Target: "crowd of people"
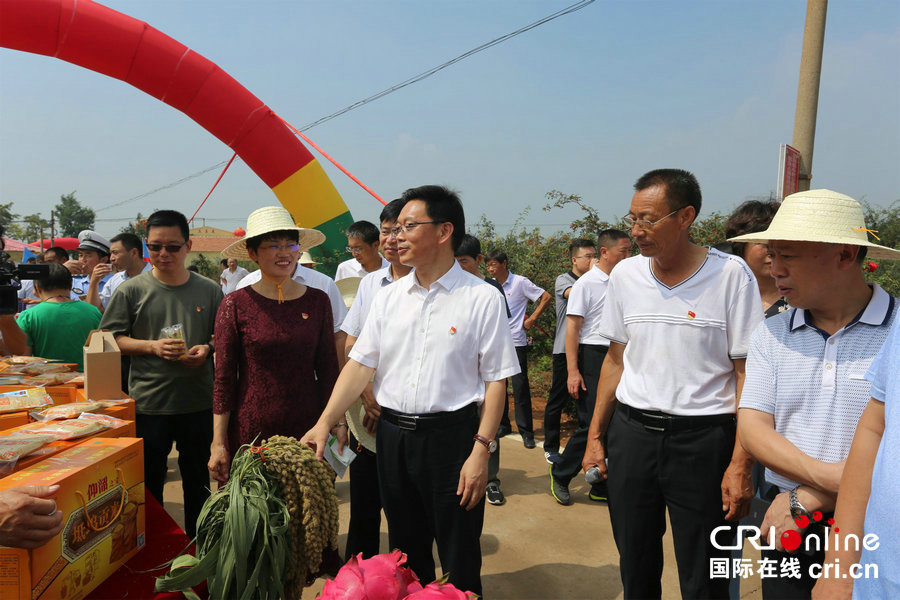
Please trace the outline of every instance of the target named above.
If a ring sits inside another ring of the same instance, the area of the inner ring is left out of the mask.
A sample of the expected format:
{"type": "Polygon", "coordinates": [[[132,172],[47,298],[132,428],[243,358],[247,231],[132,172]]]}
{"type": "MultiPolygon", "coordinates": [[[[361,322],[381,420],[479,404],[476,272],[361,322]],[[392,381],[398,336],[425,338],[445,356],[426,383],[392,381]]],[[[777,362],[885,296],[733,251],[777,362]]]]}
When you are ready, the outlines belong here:
{"type": "MultiPolygon", "coordinates": [[[[738,207],[726,225],[728,241],[712,249],[694,244],[689,232],[703,205],[699,182],[687,171],[660,168],[638,178],[625,221],[630,230],[607,229],[569,243],[570,269],[557,277],[552,295],[510,268],[509,248],[482,253],[481,241],[466,233],[464,208],[457,194],[441,185],[412,188],[384,207],[376,224],[359,220],[346,230],[348,258],[332,278],[316,271],[309,250],[324,241],[323,233],[298,226],[284,207],[266,207],[249,214],[245,236],[224,250],[220,282],[213,282],[185,268],[191,241],[185,216],[174,210],[157,211],[147,219],[148,264],[141,257],[141,239],[126,233],[107,240],[92,230],[80,233],[78,261],[57,247],[43,253],[51,272],[19,292],[25,308],[18,316],[0,315],[0,330],[8,351],[79,362],[86,333],[99,327],[112,331],[125,357],[123,387],[136,400],[137,434],[144,439],[146,488],[161,501],[168,457],[174,443],[182,478],[187,535],[192,536],[211,478],[224,484],[236,449],[276,434],[299,437],[323,457],[333,442],[357,453],[350,467],[350,519],[345,556],[378,554],[382,513],[386,516],[390,547],[406,552],[409,566],[423,582],[436,579],[433,545],[452,584],[481,595],[481,538],[486,504],[504,505],[498,440],[514,432],[508,412],[507,381],[511,382],[517,432],[525,449],[537,447],[528,376],[528,332],[554,300],[556,329],[542,443],[552,501],[569,505],[571,481],[585,471],[592,501],[608,503],[625,598],[660,598],[664,533],[670,521],[682,597],[728,598],[730,585],[748,560],[731,554],[738,523],[757,527],[768,544],[760,561],[764,598],[888,597],[899,591],[891,501],[897,499],[897,378],[889,363],[900,347],[896,299],[864,278],[864,258],[899,259],[900,251],[870,242],[859,202],[829,190],[802,191],[779,202],[747,202],[738,207]],[[563,447],[559,421],[569,397],[577,403],[576,429],[563,447]],[[869,563],[878,566],[876,578],[838,575],[869,563]],[[765,508],[761,523],[747,520],[753,498],[765,508]],[[875,547],[836,542],[875,534],[875,547]],[[180,323],[183,340],[160,333],[180,323]],[[835,536],[832,545],[804,543],[815,537],[835,536]],[[259,267],[251,273],[238,264],[249,259],[259,267]]],[[[0,499],[0,544],[34,544],[59,530],[45,490],[20,490],[0,499]]]]}

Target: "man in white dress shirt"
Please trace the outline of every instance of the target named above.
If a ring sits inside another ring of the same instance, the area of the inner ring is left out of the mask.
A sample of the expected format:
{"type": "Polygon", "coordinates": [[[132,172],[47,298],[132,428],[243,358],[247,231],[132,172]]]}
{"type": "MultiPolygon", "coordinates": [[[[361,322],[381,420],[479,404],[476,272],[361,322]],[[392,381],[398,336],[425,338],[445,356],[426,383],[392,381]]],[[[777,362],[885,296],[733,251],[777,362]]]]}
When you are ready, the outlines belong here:
{"type": "Polygon", "coordinates": [[[350,277],[364,277],[369,274],[390,265],[379,252],[380,243],[379,230],[373,223],[363,220],[352,223],[347,229],[346,234],[348,243],[346,250],[354,257],[339,264],[335,274],[335,282],[350,277]]]}
{"type": "Polygon", "coordinates": [[[225,295],[237,290],[240,283],[249,273],[248,270],[238,265],[237,259],[233,258],[227,258],[227,266],[221,273],[220,277],[222,290],[225,295]]]}
{"type": "Polygon", "coordinates": [[[144,272],[152,269],[151,263],[142,259],[143,246],[139,237],[131,233],[121,233],[110,239],[110,262],[114,264],[117,271],[99,292],[100,311],[104,311],[113,293],[123,282],[144,272]]]}
{"type": "Polygon", "coordinates": [[[432,546],[436,541],[443,571],[457,588],[481,594],[481,538],[489,458],[504,402],[505,378],[519,371],[502,297],[481,279],[464,271],[453,257],[465,231],[465,217],[457,194],[439,186],[425,186],[404,191],[405,204],[397,225],[400,261],[416,270],[377,293],[363,329],[336,384],[331,398],[316,426],[302,438],[322,456],[329,433],[364,388],[374,372],[374,393],[382,409],[377,431],[377,464],[391,546],[407,553],[409,565],[423,582],[435,580],[432,546]]]}

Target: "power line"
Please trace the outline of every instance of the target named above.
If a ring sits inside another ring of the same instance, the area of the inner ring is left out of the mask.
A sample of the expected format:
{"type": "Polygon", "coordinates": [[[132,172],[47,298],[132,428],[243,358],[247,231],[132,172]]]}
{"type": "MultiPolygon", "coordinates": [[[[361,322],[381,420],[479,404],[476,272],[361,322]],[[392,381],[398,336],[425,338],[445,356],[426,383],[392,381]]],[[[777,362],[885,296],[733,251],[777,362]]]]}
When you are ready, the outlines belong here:
{"type": "MultiPolygon", "coordinates": [[[[452,65],[480,52],[563,16],[573,13],[584,8],[595,0],[579,0],[578,2],[507,34],[494,39],[441,64],[357,102],[299,128],[299,131],[303,132],[353,110],[427,78],[452,65]]],[[[227,161],[222,161],[200,171],[163,186],[99,209],[94,210],[98,212],[123,205],[146,197],[158,192],[174,187],[225,165],[227,161]]]]}

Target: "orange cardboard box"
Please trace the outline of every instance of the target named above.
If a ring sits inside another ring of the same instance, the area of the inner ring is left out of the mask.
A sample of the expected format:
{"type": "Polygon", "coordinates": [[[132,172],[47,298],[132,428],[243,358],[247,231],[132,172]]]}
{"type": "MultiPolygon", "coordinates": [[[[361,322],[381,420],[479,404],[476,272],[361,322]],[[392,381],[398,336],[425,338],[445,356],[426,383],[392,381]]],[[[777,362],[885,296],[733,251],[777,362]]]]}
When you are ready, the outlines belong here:
{"type": "Polygon", "coordinates": [[[143,470],[143,443],[141,439],[127,438],[102,438],[86,441],[30,468],[16,473],[0,481],[0,490],[27,485],[61,485],[55,497],[58,509],[63,512],[65,527],[58,536],[40,548],[29,550],[0,548],[0,598],[7,600],[80,600],[101,583],[145,545],[144,475],[143,470]]]}
{"type": "MultiPolygon", "coordinates": [[[[58,455],[62,452],[78,445],[84,442],[98,438],[114,438],[125,437],[132,438],[136,437],[136,429],[134,421],[126,421],[126,423],[100,431],[92,435],[72,440],[57,440],[40,449],[39,453],[24,457],[18,461],[13,469],[13,473],[27,469],[45,460],[58,455]]],[[[24,428],[31,427],[35,423],[28,423],[6,430],[0,431],[0,437],[11,434],[24,428]]],[[[12,474],[4,475],[0,474],[0,481],[12,474]]],[[[4,600],[6,597],[0,596],[4,600]]]]}

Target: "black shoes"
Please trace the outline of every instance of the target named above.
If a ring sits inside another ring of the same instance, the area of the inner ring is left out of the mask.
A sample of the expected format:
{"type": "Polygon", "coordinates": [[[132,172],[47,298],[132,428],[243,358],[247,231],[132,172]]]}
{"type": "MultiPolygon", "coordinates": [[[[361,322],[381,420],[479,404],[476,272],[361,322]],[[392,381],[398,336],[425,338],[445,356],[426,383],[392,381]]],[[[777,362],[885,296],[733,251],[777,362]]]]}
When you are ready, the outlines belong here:
{"type": "Polygon", "coordinates": [[[532,449],[536,447],[536,446],[533,434],[529,433],[522,433],[523,444],[526,449],[532,449]]]}

